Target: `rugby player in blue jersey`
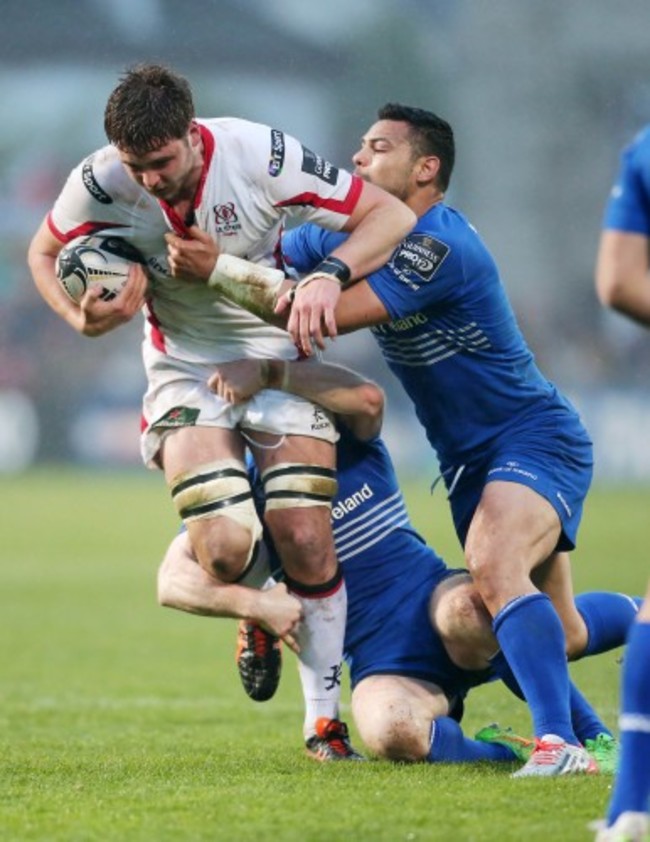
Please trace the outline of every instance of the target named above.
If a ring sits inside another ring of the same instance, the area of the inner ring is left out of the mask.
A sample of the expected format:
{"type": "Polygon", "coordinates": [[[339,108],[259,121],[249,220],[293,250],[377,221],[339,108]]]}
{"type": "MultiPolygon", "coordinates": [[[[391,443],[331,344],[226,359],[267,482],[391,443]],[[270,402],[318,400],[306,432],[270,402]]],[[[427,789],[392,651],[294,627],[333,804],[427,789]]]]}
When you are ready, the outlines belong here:
{"type": "Polygon", "coordinates": [[[285,233],[281,250],[298,273],[310,273],[288,291],[273,278],[266,286],[252,267],[250,284],[241,272],[233,284],[228,267],[209,238],[198,232],[193,242],[170,238],[170,259],[177,273],[209,280],[215,290],[270,320],[287,326],[307,354],[327,336],[370,326],[386,360],[412,400],[418,418],[438,456],[457,532],[465,551],[465,561],[490,615],[501,652],[515,675],[531,711],[536,750],[517,776],[555,775],[594,770],[589,756],[580,745],[571,722],[569,673],[565,657],[590,648],[629,611],[625,598],[612,594],[598,596],[592,614],[600,620],[590,629],[574,605],[568,552],[574,548],[583,505],[592,476],[592,444],[574,408],[540,372],[518,326],[494,261],[471,223],[443,201],[455,160],[454,138],[450,124],[429,111],[392,104],[383,107],[353,158],[356,174],[401,198],[419,216],[418,223],[382,269],[352,284],[347,266],[329,256],[344,236],[307,225],[285,233]]]}
{"type": "MultiPolygon", "coordinates": [[[[623,151],[619,173],[606,207],[596,266],[596,287],[601,302],[645,326],[650,328],[650,126],[646,126],[623,151]]],[[[650,679],[650,582],[644,603],[630,633],[623,668],[620,717],[621,747],[620,764],[605,820],[596,837],[597,842],[643,842],[650,839],[650,679]]]]}
{"type": "MultiPolygon", "coordinates": [[[[465,738],[458,724],[464,696],[471,687],[496,678],[490,659],[497,647],[489,617],[466,571],[452,570],[424,542],[410,523],[390,457],[379,435],[383,409],[383,394],[377,386],[345,368],[317,363],[245,360],[219,365],[210,385],[224,398],[236,404],[265,388],[281,388],[319,403],[336,415],[341,433],[337,454],[339,488],[331,512],[337,555],[342,564],[349,593],[345,648],[351,676],[353,717],[364,742],[378,756],[401,761],[464,762],[479,760],[511,760],[529,754],[534,744],[494,725],[482,730],[479,741],[465,738]]],[[[181,533],[172,543],[159,573],[159,599],[164,605],[201,614],[244,618],[285,639],[295,651],[294,629],[300,620],[298,604],[282,585],[258,592],[238,585],[219,584],[194,562],[186,535],[181,533]]],[[[576,689],[572,688],[573,713],[580,737],[598,759],[601,771],[609,771],[602,749],[615,749],[611,735],[576,689]]],[[[351,759],[345,748],[348,734],[337,726],[333,732],[326,721],[318,723],[318,739],[307,738],[307,752],[321,760],[351,759]]],[[[628,621],[610,645],[620,645],[635,613],[634,601],[628,599],[628,621]]],[[[578,595],[580,609],[589,612],[593,594],[578,595]]],[[[257,571],[259,583],[268,576],[268,564],[257,571]]],[[[308,710],[310,702],[308,687],[304,695],[308,710]]],[[[248,675],[243,683],[249,693],[248,675]]]]}

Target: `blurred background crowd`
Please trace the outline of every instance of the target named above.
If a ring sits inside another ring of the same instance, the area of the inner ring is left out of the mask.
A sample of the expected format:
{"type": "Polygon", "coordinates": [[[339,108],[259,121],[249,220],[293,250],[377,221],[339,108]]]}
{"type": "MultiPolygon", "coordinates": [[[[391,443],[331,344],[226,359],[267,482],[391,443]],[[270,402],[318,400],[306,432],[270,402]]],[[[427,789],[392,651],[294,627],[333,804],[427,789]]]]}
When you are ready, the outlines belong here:
{"type": "MultiPolygon", "coordinates": [[[[457,142],[457,165],[447,200],[469,216],[494,254],[523,329],[544,372],[568,393],[581,411],[596,443],[597,479],[650,482],[650,388],[650,336],[627,320],[600,308],[593,289],[593,268],[603,207],[616,173],[620,149],[650,118],[650,4],[645,0],[355,0],[183,0],[2,0],[0,23],[0,472],[20,471],[35,463],[70,461],[100,465],[138,466],[139,402],[145,384],[139,357],[141,320],[95,341],[78,336],[46,307],[36,292],[24,259],[29,239],[51,205],[71,167],[105,142],[102,125],[104,102],[125,67],[146,59],[167,62],[191,79],[200,116],[233,115],[263,122],[292,134],[337,165],[345,167],[380,105],[393,100],[434,110],[453,124],[457,142]]],[[[387,436],[402,474],[436,470],[410,406],[385,367],[369,333],[338,339],[327,359],[345,361],[379,380],[389,393],[387,436]]]]}

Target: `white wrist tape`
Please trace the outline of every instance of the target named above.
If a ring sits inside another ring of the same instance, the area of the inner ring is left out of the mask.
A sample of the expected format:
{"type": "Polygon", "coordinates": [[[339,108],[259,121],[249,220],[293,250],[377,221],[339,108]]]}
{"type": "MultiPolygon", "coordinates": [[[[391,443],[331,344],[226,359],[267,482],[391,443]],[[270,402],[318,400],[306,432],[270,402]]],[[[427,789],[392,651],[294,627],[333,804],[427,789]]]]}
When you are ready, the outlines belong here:
{"type": "Polygon", "coordinates": [[[232,255],[222,254],[218,258],[208,280],[208,286],[223,295],[230,300],[246,309],[251,309],[255,312],[274,306],[280,287],[285,279],[285,275],[281,270],[262,266],[232,255]]]}

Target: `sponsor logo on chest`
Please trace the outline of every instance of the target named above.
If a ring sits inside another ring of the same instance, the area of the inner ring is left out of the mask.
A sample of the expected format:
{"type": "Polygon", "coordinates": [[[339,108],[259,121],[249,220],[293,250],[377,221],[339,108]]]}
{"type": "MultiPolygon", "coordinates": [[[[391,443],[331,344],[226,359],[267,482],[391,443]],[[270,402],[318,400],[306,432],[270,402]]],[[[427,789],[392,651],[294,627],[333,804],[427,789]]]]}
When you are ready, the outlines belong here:
{"type": "Polygon", "coordinates": [[[417,289],[424,283],[429,283],[451,250],[446,244],[428,235],[417,233],[408,236],[396,250],[391,259],[390,264],[396,276],[404,283],[412,289],[417,289]]]}
{"type": "Polygon", "coordinates": [[[222,236],[235,236],[240,232],[242,227],[239,221],[236,208],[235,203],[231,201],[213,206],[213,212],[215,229],[216,233],[222,236]]]}

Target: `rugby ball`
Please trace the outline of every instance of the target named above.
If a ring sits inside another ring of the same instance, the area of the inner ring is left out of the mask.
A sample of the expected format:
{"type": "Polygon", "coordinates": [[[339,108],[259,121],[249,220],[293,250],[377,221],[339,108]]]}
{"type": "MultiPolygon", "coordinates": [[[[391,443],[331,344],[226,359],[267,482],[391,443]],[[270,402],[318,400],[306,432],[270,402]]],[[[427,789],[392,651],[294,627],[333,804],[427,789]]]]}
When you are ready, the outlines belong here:
{"type": "Polygon", "coordinates": [[[116,297],[127,281],[130,266],[133,262],[144,264],[144,259],[137,249],[125,240],[118,237],[107,235],[94,235],[76,238],[65,245],[58,255],[55,268],[58,280],[66,294],[75,302],[79,302],[91,284],[98,284],[103,288],[99,299],[109,301],[116,297]]]}

